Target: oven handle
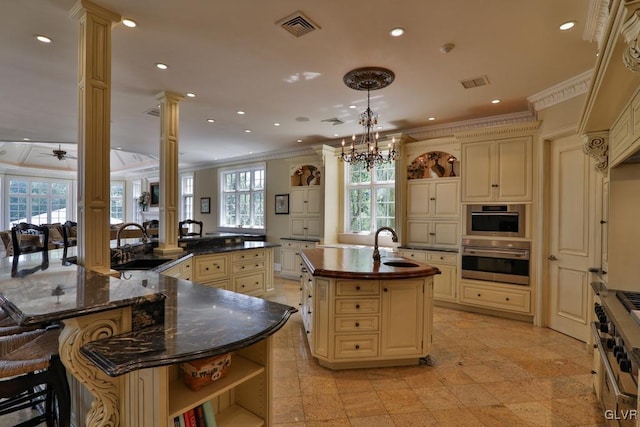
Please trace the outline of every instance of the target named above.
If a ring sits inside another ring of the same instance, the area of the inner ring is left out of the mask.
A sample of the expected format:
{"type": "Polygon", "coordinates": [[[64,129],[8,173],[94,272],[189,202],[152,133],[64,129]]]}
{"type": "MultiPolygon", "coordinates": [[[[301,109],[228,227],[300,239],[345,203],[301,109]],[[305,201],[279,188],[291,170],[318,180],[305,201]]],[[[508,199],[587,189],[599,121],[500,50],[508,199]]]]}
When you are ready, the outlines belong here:
{"type": "Polygon", "coordinates": [[[519,214],[518,212],[500,211],[482,211],[480,212],[472,212],[471,215],[474,216],[481,216],[479,215],[486,216],[518,216],[519,214]]]}
{"type": "Polygon", "coordinates": [[[462,255],[472,255],[476,256],[496,258],[529,259],[529,251],[525,250],[504,250],[492,249],[488,250],[471,248],[464,248],[462,255]]]}
{"type": "Polygon", "coordinates": [[[612,368],[610,364],[600,338],[597,327],[597,322],[592,322],[591,327],[595,343],[600,354],[602,363],[605,368],[607,376],[610,380],[611,385],[612,385],[615,397],[617,403],[623,405],[632,405],[635,409],[637,402],[637,397],[629,394],[622,393],[619,388],[612,368]]]}

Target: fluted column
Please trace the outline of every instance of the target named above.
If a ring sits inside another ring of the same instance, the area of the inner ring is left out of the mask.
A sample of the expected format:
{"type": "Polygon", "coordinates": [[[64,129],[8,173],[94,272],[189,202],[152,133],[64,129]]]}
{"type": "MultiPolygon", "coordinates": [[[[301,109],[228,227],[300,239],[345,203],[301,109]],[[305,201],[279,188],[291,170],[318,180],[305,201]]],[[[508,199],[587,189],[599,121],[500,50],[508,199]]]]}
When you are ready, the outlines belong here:
{"type": "Polygon", "coordinates": [[[114,22],[120,22],[120,16],[87,0],[79,0],[71,11],[71,17],[78,20],[79,26],[78,59],[78,105],[79,109],[78,146],[78,263],[89,269],[106,273],[110,271],[110,237],[109,233],[110,195],[110,152],[111,28],[114,22]]]}
{"type": "Polygon", "coordinates": [[[165,91],[158,94],[157,98],[160,102],[160,119],[161,123],[160,140],[160,157],[159,161],[160,169],[159,218],[159,246],[154,249],[154,253],[165,255],[179,253],[184,250],[178,246],[178,223],[179,219],[178,196],[179,175],[178,170],[179,142],[179,102],[184,99],[183,95],[165,91]]]}

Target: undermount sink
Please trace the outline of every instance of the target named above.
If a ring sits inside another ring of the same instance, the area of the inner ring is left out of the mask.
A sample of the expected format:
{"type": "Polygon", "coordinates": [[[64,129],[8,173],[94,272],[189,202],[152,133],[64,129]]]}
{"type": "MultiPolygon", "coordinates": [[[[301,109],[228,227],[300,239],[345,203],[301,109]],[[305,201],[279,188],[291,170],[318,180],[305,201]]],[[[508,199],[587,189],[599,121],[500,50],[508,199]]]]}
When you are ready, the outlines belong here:
{"type": "Polygon", "coordinates": [[[389,260],[391,261],[386,261],[382,264],[392,267],[417,267],[420,265],[415,263],[407,261],[399,260],[389,260]]]}
{"type": "Polygon", "coordinates": [[[152,269],[160,265],[171,261],[171,259],[145,258],[141,258],[139,259],[134,259],[130,261],[120,264],[116,264],[111,266],[112,269],[117,271],[128,270],[147,270],[152,269]]]}

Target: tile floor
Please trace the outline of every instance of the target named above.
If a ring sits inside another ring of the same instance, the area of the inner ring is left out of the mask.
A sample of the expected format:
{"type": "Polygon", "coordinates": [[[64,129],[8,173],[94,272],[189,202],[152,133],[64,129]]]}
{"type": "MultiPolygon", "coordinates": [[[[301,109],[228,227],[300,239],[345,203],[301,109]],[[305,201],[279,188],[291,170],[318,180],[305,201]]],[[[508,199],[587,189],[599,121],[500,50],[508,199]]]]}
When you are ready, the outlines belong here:
{"type": "MultiPolygon", "coordinates": [[[[604,417],[591,386],[591,356],[586,352],[585,344],[549,329],[534,327],[528,323],[436,307],[434,315],[433,365],[407,367],[332,371],[322,367],[311,357],[300,317],[298,313],[275,335],[274,398],[274,426],[364,426],[368,427],[397,426],[585,426],[604,425],[604,417]]],[[[276,278],[278,293],[269,299],[298,307],[299,284],[295,281],[276,278]]]]}

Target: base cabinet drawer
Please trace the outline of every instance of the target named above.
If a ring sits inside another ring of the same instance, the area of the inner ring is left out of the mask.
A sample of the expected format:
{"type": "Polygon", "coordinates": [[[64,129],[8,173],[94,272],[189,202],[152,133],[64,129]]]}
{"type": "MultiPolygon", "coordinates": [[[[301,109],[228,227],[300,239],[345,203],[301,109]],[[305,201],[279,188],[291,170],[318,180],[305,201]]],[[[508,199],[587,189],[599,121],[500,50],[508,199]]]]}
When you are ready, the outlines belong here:
{"type": "Polygon", "coordinates": [[[360,334],[358,335],[337,335],[335,338],[335,353],[334,357],[337,359],[358,359],[378,356],[378,334],[360,334]]]}
{"type": "Polygon", "coordinates": [[[461,294],[460,298],[461,302],[470,304],[521,312],[529,313],[531,308],[530,297],[530,292],[528,289],[524,290],[511,289],[496,287],[495,288],[490,285],[481,285],[470,283],[461,282],[461,294]]]}
{"type": "Polygon", "coordinates": [[[254,271],[259,270],[264,270],[266,264],[261,260],[257,261],[240,263],[233,264],[232,269],[234,274],[254,271]]]}
{"type": "Polygon", "coordinates": [[[379,295],[379,285],[377,281],[346,281],[338,280],[336,286],[336,296],[346,296],[369,295],[379,295]]]}
{"type": "Polygon", "coordinates": [[[364,332],[379,331],[379,316],[361,316],[359,317],[336,317],[334,323],[336,333],[364,332]]]}
{"type": "Polygon", "coordinates": [[[264,289],[265,277],[264,272],[238,277],[234,277],[233,282],[235,292],[244,293],[250,293],[256,291],[263,291],[264,289]]]}
{"type": "Polygon", "coordinates": [[[245,251],[240,251],[236,253],[232,253],[232,262],[237,262],[253,260],[258,259],[265,259],[265,250],[247,250],[245,251]]]}
{"type": "Polygon", "coordinates": [[[218,278],[228,276],[228,257],[225,255],[215,255],[213,256],[199,256],[195,258],[195,271],[194,273],[196,282],[206,282],[218,278]]]}
{"type": "Polygon", "coordinates": [[[453,265],[457,264],[457,257],[458,257],[457,253],[433,252],[427,252],[427,263],[451,264],[453,265]]]}
{"type": "Polygon", "coordinates": [[[337,315],[344,314],[377,314],[379,311],[379,299],[372,299],[374,298],[367,299],[364,298],[360,299],[340,299],[335,301],[335,312],[337,315]]]}

